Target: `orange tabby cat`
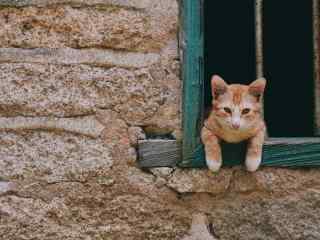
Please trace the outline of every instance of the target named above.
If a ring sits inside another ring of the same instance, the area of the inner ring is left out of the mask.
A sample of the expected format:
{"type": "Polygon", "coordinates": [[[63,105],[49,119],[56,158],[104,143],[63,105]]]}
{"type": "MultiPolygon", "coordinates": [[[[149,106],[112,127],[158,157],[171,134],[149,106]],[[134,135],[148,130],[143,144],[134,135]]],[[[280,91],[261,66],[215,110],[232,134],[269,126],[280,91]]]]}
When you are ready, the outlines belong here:
{"type": "Polygon", "coordinates": [[[221,77],[214,75],[211,80],[212,92],[213,99],[211,112],[205,122],[201,132],[201,138],[205,146],[206,160],[207,166],[211,171],[216,172],[220,169],[222,162],[221,149],[219,143],[221,139],[226,142],[237,143],[248,139],[248,146],[245,163],[247,170],[252,172],[257,170],[261,162],[262,154],[262,150],[266,129],[262,116],[262,105],[261,100],[266,84],[266,80],[262,78],[256,80],[249,85],[233,84],[228,85],[221,77]]]}

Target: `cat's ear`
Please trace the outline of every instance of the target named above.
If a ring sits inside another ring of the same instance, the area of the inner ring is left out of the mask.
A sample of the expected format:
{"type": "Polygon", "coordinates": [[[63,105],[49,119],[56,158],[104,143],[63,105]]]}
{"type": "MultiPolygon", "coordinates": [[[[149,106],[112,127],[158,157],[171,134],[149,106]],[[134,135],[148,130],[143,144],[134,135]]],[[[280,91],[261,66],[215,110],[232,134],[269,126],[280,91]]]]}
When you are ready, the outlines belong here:
{"type": "Polygon", "coordinates": [[[264,78],[260,78],[256,80],[249,85],[249,93],[254,96],[257,97],[258,100],[260,100],[260,98],[263,94],[265,89],[266,83],[266,79],[264,78]]]}
{"type": "Polygon", "coordinates": [[[227,84],[221,77],[217,75],[213,75],[211,79],[211,83],[212,93],[213,98],[216,99],[221,95],[223,95],[227,90],[228,85],[227,84]]]}

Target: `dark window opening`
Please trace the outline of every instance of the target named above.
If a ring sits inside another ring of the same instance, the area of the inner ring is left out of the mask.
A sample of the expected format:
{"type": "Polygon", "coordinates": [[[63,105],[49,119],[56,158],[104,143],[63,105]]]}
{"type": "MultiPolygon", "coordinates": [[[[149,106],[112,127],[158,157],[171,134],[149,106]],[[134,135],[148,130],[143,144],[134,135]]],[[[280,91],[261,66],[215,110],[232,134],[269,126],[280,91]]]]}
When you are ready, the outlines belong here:
{"type": "Polygon", "coordinates": [[[212,74],[218,74],[224,78],[229,83],[237,83],[248,84],[256,78],[256,66],[255,43],[255,15],[254,0],[243,0],[239,1],[225,0],[205,0],[205,11],[205,107],[211,106],[211,90],[210,81],[212,74]]]}
{"type": "MultiPolygon", "coordinates": [[[[264,101],[265,105],[265,118],[268,128],[269,137],[307,137],[314,136],[314,67],[313,34],[312,1],[266,0],[263,4],[263,65],[264,75],[267,80],[267,87],[264,101]]],[[[205,89],[204,98],[205,108],[209,108],[212,99],[210,81],[212,74],[219,74],[229,83],[238,83],[247,84],[256,79],[256,75],[255,1],[251,0],[236,1],[226,0],[205,0],[205,14],[205,89]]]]}
{"type": "Polygon", "coordinates": [[[303,137],[314,136],[314,88],[313,65],[314,67],[313,37],[312,1],[264,0],[263,16],[264,68],[264,74],[268,81],[268,85],[265,97],[265,118],[267,123],[269,136],[274,137],[303,137]]]}

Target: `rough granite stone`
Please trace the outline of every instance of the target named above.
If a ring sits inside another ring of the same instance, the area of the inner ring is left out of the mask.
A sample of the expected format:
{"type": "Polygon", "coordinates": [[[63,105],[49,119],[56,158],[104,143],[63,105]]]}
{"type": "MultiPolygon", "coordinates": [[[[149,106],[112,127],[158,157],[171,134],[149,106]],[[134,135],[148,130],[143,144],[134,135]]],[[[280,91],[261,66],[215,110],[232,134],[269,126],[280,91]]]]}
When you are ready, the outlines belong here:
{"type": "Polygon", "coordinates": [[[192,223],[189,235],[183,238],[182,240],[216,240],[216,238],[209,232],[209,228],[207,219],[205,215],[201,214],[196,214],[193,216],[192,223]]]}
{"type": "Polygon", "coordinates": [[[129,240],[157,239],[161,240],[181,238],[187,229],[189,218],[185,215],[180,213],[176,213],[176,209],[171,205],[166,205],[158,201],[149,199],[139,195],[120,193],[114,190],[114,186],[110,187],[103,186],[93,183],[89,183],[85,185],[77,183],[63,183],[41,188],[56,193],[52,199],[45,201],[41,199],[33,197],[24,197],[13,195],[6,196],[0,199],[0,211],[3,215],[0,219],[0,230],[2,238],[8,240],[18,240],[45,239],[52,240],[65,239],[69,240],[106,239],[114,240],[118,239],[129,240]]]}
{"type": "Polygon", "coordinates": [[[168,180],[167,185],[171,188],[180,193],[203,193],[220,194],[226,192],[230,185],[232,177],[232,168],[225,171],[220,172],[219,174],[215,174],[207,170],[193,169],[189,170],[185,170],[177,169],[171,176],[168,180]]]}
{"type": "Polygon", "coordinates": [[[66,66],[31,64],[0,64],[0,115],[5,116],[17,116],[21,115],[30,116],[46,116],[69,117],[95,113],[98,109],[110,108],[120,113],[121,117],[127,121],[133,124],[141,125],[156,113],[160,105],[165,101],[165,97],[161,93],[163,85],[152,78],[146,69],[131,71],[119,68],[104,69],[81,65],[72,67],[66,66]]]}
{"type": "Polygon", "coordinates": [[[86,117],[70,118],[62,119],[64,118],[59,118],[37,117],[39,118],[24,117],[0,118],[0,131],[7,130],[19,131],[28,130],[37,130],[58,131],[62,131],[74,133],[89,136],[97,139],[105,128],[101,123],[98,122],[94,116],[88,116],[86,117]]]}
{"type": "Polygon", "coordinates": [[[5,181],[0,181],[0,196],[7,194],[16,190],[16,185],[14,183],[5,181]]]}
{"type": "Polygon", "coordinates": [[[209,219],[218,238],[228,240],[236,239],[243,240],[280,240],[285,239],[296,240],[300,240],[304,239],[313,240],[319,239],[320,236],[319,193],[305,188],[303,191],[297,191],[286,196],[275,196],[271,198],[266,195],[260,194],[255,194],[243,196],[239,195],[227,196],[211,205],[209,213],[209,219]]]}
{"type": "Polygon", "coordinates": [[[71,117],[96,113],[97,109],[112,109],[120,114],[121,118],[131,125],[145,126],[149,132],[165,133],[169,133],[180,129],[180,123],[178,111],[180,98],[176,96],[177,92],[180,87],[178,78],[169,80],[165,77],[161,79],[156,76],[152,76],[148,68],[144,68],[136,70],[129,70],[121,68],[113,68],[107,69],[82,65],[72,66],[68,66],[40,64],[31,64],[19,63],[11,64],[0,64],[0,116],[7,117],[22,116],[36,117],[40,116],[71,117]]]}
{"type": "MultiPolygon", "coordinates": [[[[86,7],[76,8],[66,5],[58,5],[42,8],[36,7],[14,8],[1,8],[0,11],[0,47],[39,48],[39,47],[62,48],[66,47],[75,48],[107,48],[123,50],[144,51],[159,51],[169,39],[172,39],[177,30],[177,25],[178,9],[175,1],[166,1],[165,0],[150,3],[150,11],[136,11],[131,9],[114,6],[86,7]]],[[[145,1],[141,1],[143,6],[145,1]]]]}
{"type": "Polygon", "coordinates": [[[92,66],[109,67],[117,66],[123,68],[143,68],[159,62],[159,55],[152,53],[119,52],[112,50],[102,50],[92,49],[80,50],[67,48],[63,49],[38,48],[34,49],[5,48],[0,48],[0,63],[38,63],[47,64],[70,65],[78,65],[83,64],[92,66]]]}
{"type": "Polygon", "coordinates": [[[163,96],[165,96],[166,101],[159,109],[155,115],[151,119],[147,120],[146,128],[145,126],[144,129],[148,134],[164,135],[169,133],[177,139],[181,139],[181,97],[182,93],[181,91],[182,87],[180,77],[180,72],[178,50],[178,46],[177,41],[169,41],[167,45],[164,47],[160,53],[160,62],[156,64],[149,68],[151,76],[158,81],[162,82],[164,87],[161,92],[163,96]]]}
{"type": "Polygon", "coordinates": [[[155,176],[167,179],[172,175],[175,170],[175,169],[167,167],[163,167],[159,168],[154,168],[150,169],[150,170],[155,176]]]}
{"type": "Polygon", "coordinates": [[[320,171],[316,169],[289,169],[261,168],[257,173],[248,173],[240,167],[224,168],[218,173],[214,174],[205,169],[176,169],[166,168],[145,170],[137,169],[137,140],[150,135],[181,138],[181,92],[180,59],[178,45],[178,1],[174,0],[11,0],[0,0],[0,235],[0,239],[11,240],[119,240],[144,240],[148,239],[167,240],[193,239],[254,240],[320,240],[320,171]]]}
{"type": "Polygon", "coordinates": [[[54,5],[60,5],[64,4],[78,7],[89,6],[107,6],[112,5],[126,7],[134,8],[139,9],[143,9],[149,6],[151,0],[89,0],[91,1],[83,0],[0,0],[0,6],[5,7],[18,7],[35,6],[44,7],[54,5]]]}
{"type": "Polygon", "coordinates": [[[130,142],[131,145],[136,147],[138,146],[138,142],[139,140],[143,140],[146,139],[146,136],[142,128],[133,126],[128,129],[128,131],[130,142]]]}
{"type": "Polygon", "coordinates": [[[85,181],[87,175],[96,172],[101,168],[108,169],[114,164],[110,154],[111,150],[106,143],[99,139],[93,139],[88,137],[64,133],[57,133],[41,131],[21,131],[18,133],[0,131],[0,178],[9,180],[29,179],[43,181],[50,183],[65,181],[85,181]]]}

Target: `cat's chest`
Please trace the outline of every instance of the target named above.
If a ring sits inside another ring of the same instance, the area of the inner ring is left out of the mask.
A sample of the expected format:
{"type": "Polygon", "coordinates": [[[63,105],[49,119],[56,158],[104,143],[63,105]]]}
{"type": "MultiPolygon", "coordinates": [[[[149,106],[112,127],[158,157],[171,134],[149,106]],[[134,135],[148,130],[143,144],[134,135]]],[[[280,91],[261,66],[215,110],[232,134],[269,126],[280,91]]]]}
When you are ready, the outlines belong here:
{"type": "Polygon", "coordinates": [[[226,127],[227,128],[224,128],[213,122],[210,122],[206,121],[205,126],[208,129],[218,137],[223,140],[230,143],[237,143],[246,140],[254,135],[253,130],[249,131],[238,130],[234,130],[226,127]]]}
{"type": "Polygon", "coordinates": [[[220,132],[219,137],[225,141],[228,142],[233,143],[237,143],[246,140],[251,137],[252,133],[247,131],[243,131],[228,129],[224,129],[224,130],[220,132]]]}

